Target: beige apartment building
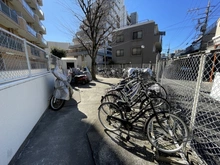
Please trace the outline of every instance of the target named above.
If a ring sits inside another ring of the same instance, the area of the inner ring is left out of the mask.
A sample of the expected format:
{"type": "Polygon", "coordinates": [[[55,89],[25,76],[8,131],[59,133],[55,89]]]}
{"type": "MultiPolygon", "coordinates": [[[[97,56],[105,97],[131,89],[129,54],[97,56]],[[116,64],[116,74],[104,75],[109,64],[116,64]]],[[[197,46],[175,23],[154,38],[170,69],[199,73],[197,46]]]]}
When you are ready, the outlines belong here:
{"type": "Polygon", "coordinates": [[[152,64],[156,63],[156,58],[155,43],[157,42],[161,42],[161,33],[159,32],[157,24],[153,21],[146,21],[148,22],[139,23],[125,27],[124,27],[114,30],[113,34],[112,51],[112,58],[114,62],[114,63],[121,64],[139,64],[139,65],[152,63],[152,64]]]}
{"type": "Polygon", "coordinates": [[[0,27],[22,38],[24,38],[28,41],[40,47],[41,48],[46,48],[47,44],[43,37],[44,34],[46,34],[46,29],[40,20],[44,20],[44,14],[40,7],[41,6],[43,5],[42,0],[3,0],[1,1],[0,2],[0,27]]]}
{"type": "Polygon", "coordinates": [[[23,69],[27,68],[27,64],[25,64],[26,59],[26,55],[28,54],[30,61],[31,68],[34,69],[45,67],[46,63],[46,54],[44,50],[47,46],[47,42],[44,40],[43,35],[46,34],[46,29],[41,21],[44,20],[44,14],[40,7],[40,6],[44,5],[43,4],[42,0],[1,0],[0,3],[0,70],[10,70],[23,69]]]}

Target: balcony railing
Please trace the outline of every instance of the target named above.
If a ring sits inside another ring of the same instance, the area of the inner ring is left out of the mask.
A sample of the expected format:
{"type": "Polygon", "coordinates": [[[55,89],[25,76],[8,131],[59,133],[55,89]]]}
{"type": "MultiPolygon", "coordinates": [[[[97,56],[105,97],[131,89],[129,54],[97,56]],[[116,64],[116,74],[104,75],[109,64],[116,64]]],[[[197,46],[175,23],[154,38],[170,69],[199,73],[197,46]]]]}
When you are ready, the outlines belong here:
{"type": "Polygon", "coordinates": [[[27,24],[27,29],[29,33],[31,33],[35,38],[37,33],[36,32],[36,31],[27,24]]]}
{"type": "Polygon", "coordinates": [[[34,18],[34,13],[27,3],[26,2],[25,0],[22,0],[22,3],[24,7],[33,18],[34,18]]]}
{"type": "Polygon", "coordinates": [[[15,22],[18,23],[18,20],[16,11],[13,10],[9,8],[6,4],[1,1],[0,2],[0,11],[1,11],[15,22]]]}
{"type": "Polygon", "coordinates": [[[3,31],[0,31],[0,46],[6,48],[10,48],[10,49],[22,52],[24,52],[24,48],[23,41],[3,31]]]}
{"type": "Polygon", "coordinates": [[[37,4],[38,9],[42,16],[44,16],[44,14],[40,6],[37,4]]]}
{"type": "Polygon", "coordinates": [[[46,29],[41,21],[39,21],[39,23],[44,31],[46,31],[46,29]]]}
{"type": "Polygon", "coordinates": [[[47,45],[47,41],[42,37],[42,42],[46,45],[47,45]]]}

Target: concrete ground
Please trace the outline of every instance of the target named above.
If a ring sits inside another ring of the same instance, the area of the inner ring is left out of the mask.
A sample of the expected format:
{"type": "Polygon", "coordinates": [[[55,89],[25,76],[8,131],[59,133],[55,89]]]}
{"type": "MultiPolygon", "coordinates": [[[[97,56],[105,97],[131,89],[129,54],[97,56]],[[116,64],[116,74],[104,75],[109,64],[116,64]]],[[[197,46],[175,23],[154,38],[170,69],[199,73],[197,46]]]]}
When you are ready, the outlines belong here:
{"type": "Polygon", "coordinates": [[[75,91],[74,96],[75,100],[68,101],[62,109],[56,112],[48,108],[33,130],[21,150],[17,154],[15,158],[11,161],[10,165],[95,165],[142,165],[167,164],[162,161],[160,162],[155,160],[154,153],[151,149],[151,145],[138,130],[142,128],[136,128],[131,134],[131,138],[129,142],[124,141],[125,134],[118,132],[110,132],[104,131],[104,129],[101,125],[98,119],[98,108],[100,104],[100,100],[106,89],[110,87],[110,85],[118,83],[120,79],[114,78],[105,78],[97,76],[98,81],[93,81],[83,86],[79,86],[80,92],[75,91]]]}

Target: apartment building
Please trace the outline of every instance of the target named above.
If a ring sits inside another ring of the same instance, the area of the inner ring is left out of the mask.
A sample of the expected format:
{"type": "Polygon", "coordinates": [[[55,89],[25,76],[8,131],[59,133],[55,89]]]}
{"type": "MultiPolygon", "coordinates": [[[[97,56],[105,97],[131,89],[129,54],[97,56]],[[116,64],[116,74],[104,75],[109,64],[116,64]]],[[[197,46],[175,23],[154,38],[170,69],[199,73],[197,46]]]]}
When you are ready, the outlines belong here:
{"type": "MultiPolygon", "coordinates": [[[[0,3],[0,27],[22,38],[24,38],[28,41],[41,48],[46,48],[47,44],[43,37],[44,34],[46,34],[46,29],[42,23],[41,21],[44,20],[44,14],[40,7],[41,6],[43,5],[42,0],[1,0],[0,3]]],[[[1,38],[3,34],[1,32],[1,38]]]]}
{"type": "Polygon", "coordinates": [[[139,64],[139,66],[142,66],[142,64],[156,63],[156,58],[155,43],[157,42],[161,42],[161,34],[158,29],[158,25],[153,21],[148,21],[146,22],[140,23],[121,28],[114,30],[113,34],[112,51],[112,58],[114,62],[114,63],[123,64],[139,64]]]}
{"type": "Polygon", "coordinates": [[[0,70],[20,70],[28,68],[28,64],[25,63],[26,59],[26,54],[28,54],[30,61],[31,68],[34,69],[47,68],[46,55],[44,50],[47,46],[47,42],[44,40],[43,35],[46,34],[46,29],[41,21],[44,20],[44,14],[40,7],[40,6],[44,5],[43,4],[42,0],[1,0],[0,3],[0,64],[0,70]]]}

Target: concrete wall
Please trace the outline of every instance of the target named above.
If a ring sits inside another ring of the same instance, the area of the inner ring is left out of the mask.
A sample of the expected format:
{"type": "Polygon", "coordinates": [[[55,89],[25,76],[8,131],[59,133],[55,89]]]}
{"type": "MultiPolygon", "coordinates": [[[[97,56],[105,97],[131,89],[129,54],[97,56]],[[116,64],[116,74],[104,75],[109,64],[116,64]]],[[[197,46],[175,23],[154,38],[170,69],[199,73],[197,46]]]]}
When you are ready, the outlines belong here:
{"type": "Polygon", "coordinates": [[[52,94],[54,83],[54,77],[51,73],[47,73],[47,74],[18,81],[1,85],[0,86],[0,164],[4,165],[8,164],[31,131],[40,118],[47,108],[49,104],[49,99],[52,94]]]}

